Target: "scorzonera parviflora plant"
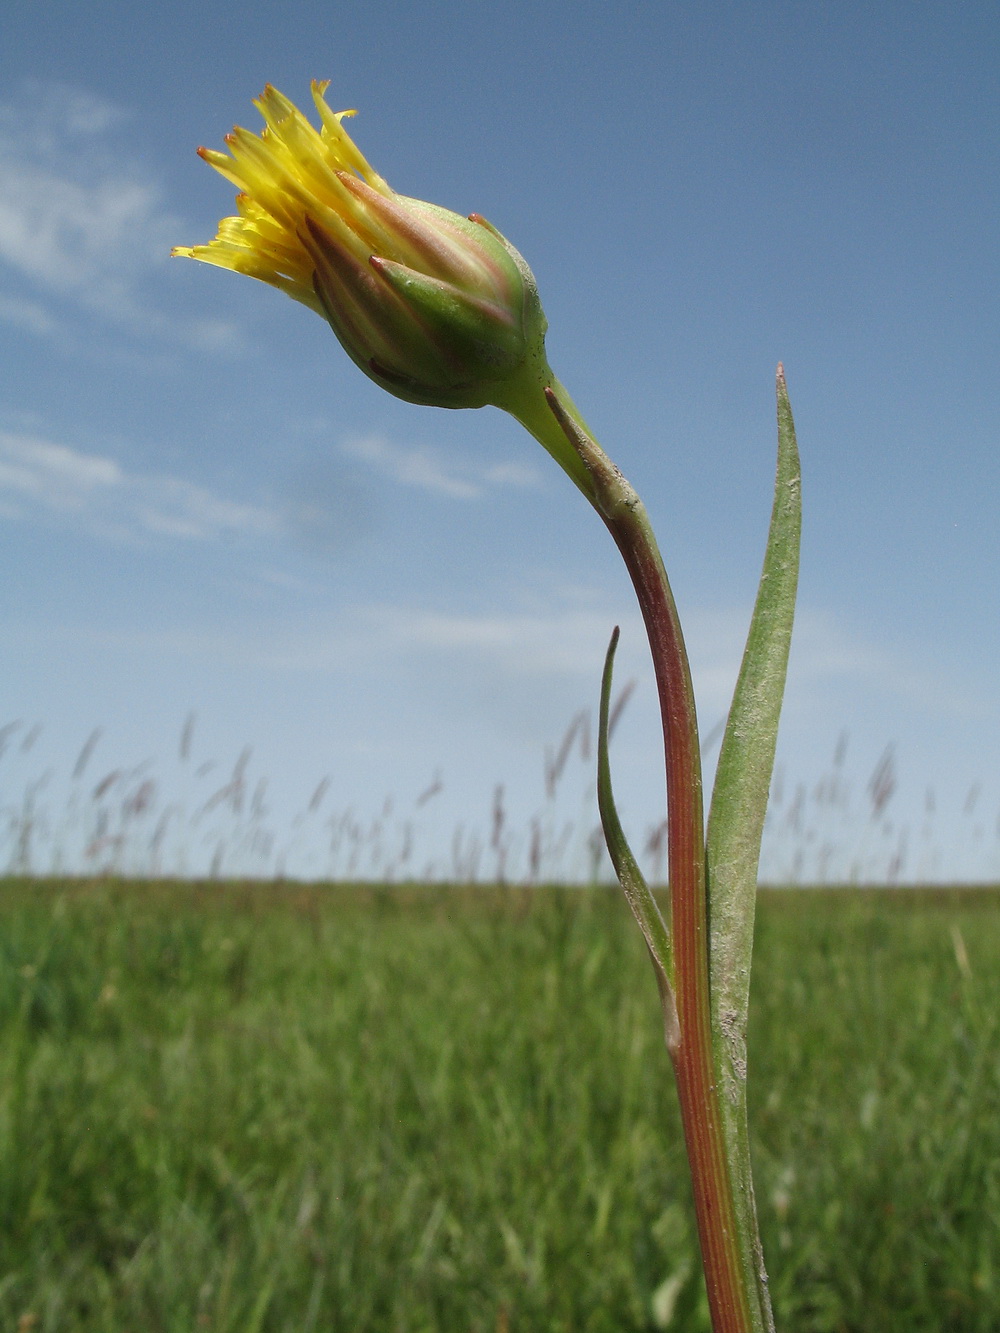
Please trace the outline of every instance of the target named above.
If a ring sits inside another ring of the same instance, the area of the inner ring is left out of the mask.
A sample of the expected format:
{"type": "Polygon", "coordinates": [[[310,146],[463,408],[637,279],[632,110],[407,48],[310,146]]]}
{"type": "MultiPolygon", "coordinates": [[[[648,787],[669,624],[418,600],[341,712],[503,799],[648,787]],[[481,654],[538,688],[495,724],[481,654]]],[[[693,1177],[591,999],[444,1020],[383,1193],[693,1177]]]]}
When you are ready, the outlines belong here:
{"type": "Polygon", "coordinates": [[[765,1333],[773,1324],[754,1205],[746,1120],[746,1029],[757,868],[785,677],[797,583],[800,512],[799,464],[783,369],[777,375],[778,463],[775,496],[761,582],[723,744],[706,830],[696,712],[689,663],[672,592],[645,509],[631,485],[603,451],[547,362],[546,322],[532,273],[518,251],[478,213],[467,216],[396,194],[368,163],[342,125],[351,112],[333,113],[325,101],[326,83],[312,83],[320,130],[270,85],[256,102],[266,124],[259,135],[238,127],[226,137],[228,152],[199,149],[200,155],[238,188],[237,215],[223,220],[212,242],[173,252],[246,274],[279,288],[326,319],[354,363],[385,390],[410,402],[450,408],[496,406],[515,416],[559,463],[606,524],[627,566],[647,629],[660,703],[667,783],[670,908],[665,921],[624,836],[613,799],[608,754],[608,707],[617,628],[611,638],[602,682],[597,797],[610,857],[650,952],[663,1010],[665,1039],[676,1077],[714,1333],[765,1333]]]}

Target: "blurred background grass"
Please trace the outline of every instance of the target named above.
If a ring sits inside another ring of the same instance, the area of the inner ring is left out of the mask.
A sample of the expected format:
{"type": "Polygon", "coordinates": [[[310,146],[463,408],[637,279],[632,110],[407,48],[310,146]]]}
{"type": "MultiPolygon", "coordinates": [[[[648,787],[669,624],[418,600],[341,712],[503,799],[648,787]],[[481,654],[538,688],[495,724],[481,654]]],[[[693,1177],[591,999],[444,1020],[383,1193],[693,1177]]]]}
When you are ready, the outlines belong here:
{"type": "MultiPolygon", "coordinates": [[[[92,728],[70,763],[59,731],[17,719],[0,726],[0,875],[97,878],[499,883],[590,883],[614,880],[597,814],[592,707],[572,711],[560,736],[535,737],[540,765],[537,784],[522,789],[500,780],[479,791],[468,775],[457,783],[436,766],[417,787],[403,782],[372,807],[359,804],[351,766],[334,765],[325,773],[300,773],[292,783],[275,782],[249,743],[225,759],[200,744],[197,714],[189,713],[169,750],[122,751],[114,736],[92,728]]],[[[879,748],[841,729],[829,757],[809,773],[793,773],[779,762],[774,773],[760,865],[762,883],[781,885],[996,883],[1000,877],[1000,794],[995,775],[957,783],[941,772],[923,776],[900,758],[892,741],[879,748]],[[870,770],[862,762],[866,749],[878,756],[870,770]]],[[[633,809],[622,815],[647,879],[662,883],[666,873],[666,825],[661,808],[651,824],[633,809]]],[[[703,736],[702,755],[710,778],[724,722],[722,717],[703,736]]],[[[625,680],[612,706],[612,727],[630,707],[637,679],[625,680]]]]}
{"type": "MultiPolygon", "coordinates": [[[[0,894],[0,1328],[15,1330],[208,1330],[495,1331],[707,1329],[672,1082],[649,965],[625,906],[611,890],[199,885],[7,880],[0,894]]],[[[994,1330],[1000,1326],[1000,1054],[996,997],[1000,980],[1000,894],[994,891],[787,891],[761,894],[751,1020],[751,1116],[758,1200],[779,1329],[828,1331],[994,1330]]]]}

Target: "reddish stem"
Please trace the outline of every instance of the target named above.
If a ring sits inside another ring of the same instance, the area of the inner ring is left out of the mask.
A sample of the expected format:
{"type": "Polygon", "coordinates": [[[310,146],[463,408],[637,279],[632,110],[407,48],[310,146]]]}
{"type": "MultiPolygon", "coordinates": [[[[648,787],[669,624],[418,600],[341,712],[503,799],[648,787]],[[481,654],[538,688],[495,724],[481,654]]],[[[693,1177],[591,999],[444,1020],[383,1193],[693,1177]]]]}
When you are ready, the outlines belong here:
{"type": "Polygon", "coordinates": [[[651,648],[663,727],[666,774],[669,847],[670,926],[679,1037],[670,1052],[674,1067],[691,1176],[703,1265],[714,1333],[751,1333],[752,1321],[740,1258],[740,1244],[713,1063],[710,1012],[706,864],[701,769],[693,688],[680,623],[666,574],[645,510],[632,487],[567,412],[552,389],[545,390],[551,410],[587,465],[595,490],[594,502],[619,548],[635,588],[651,648]]]}

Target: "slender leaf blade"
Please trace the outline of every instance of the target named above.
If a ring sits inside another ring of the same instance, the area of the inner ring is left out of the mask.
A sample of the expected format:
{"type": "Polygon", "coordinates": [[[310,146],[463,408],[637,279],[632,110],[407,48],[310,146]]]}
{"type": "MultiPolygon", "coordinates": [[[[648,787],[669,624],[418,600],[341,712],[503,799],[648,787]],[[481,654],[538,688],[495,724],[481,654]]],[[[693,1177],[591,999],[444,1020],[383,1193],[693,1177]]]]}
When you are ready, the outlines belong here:
{"type": "Polygon", "coordinates": [[[777,380],[778,458],[773,509],[762,574],[744,656],[722,746],[711,805],[706,846],[710,927],[710,971],[713,1054],[738,1226],[747,1243],[743,1250],[746,1282],[755,1285],[759,1303],[753,1309],[754,1333],[773,1333],[774,1324],[757,1223],[751,1168],[746,1099],[746,1034],[759,857],[771,779],[797,593],[801,516],[800,462],[783,370],[779,365],[777,380]]]}
{"type": "Polygon", "coordinates": [[[777,381],[778,453],[773,509],[762,574],[740,673],[721,749],[710,812],[707,842],[711,929],[711,978],[714,1014],[724,1032],[745,1035],[759,855],[769,793],[789,652],[797,589],[801,524],[801,478],[794,426],[783,370],[779,365],[777,381]]]}
{"type": "Polygon", "coordinates": [[[656,976],[663,1011],[665,1038],[668,1048],[672,1049],[678,1038],[676,1007],[672,986],[673,967],[667,927],[628,843],[617,812],[612,790],[609,755],[609,717],[614,658],[620,631],[616,625],[608,647],[602,679],[598,733],[598,804],[607,848],[620,885],[645,939],[656,976]]]}

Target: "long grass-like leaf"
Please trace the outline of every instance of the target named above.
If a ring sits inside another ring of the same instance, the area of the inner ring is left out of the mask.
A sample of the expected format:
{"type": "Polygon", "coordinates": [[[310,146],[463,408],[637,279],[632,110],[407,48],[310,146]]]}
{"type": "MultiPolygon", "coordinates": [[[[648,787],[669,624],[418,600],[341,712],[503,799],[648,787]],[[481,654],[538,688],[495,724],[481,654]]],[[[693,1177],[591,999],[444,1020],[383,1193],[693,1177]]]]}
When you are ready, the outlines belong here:
{"type": "Polygon", "coordinates": [[[744,656],[720,754],[708,825],[707,852],[710,928],[710,971],[714,1064],[722,1093],[721,1108],[740,1229],[751,1244],[744,1252],[755,1268],[746,1278],[757,1283],[764,1329],[774,1328],[756,1221],[746,1114],[746,1034],[759,857],[783,697],[797,589],[801,519],[800,463],[783,370],[779,365],[777,379],[778,457],[773,508],[764,565],[744,656]]]}
{"type": "MultiPolygon", "coordinates": [[[[773,509],[762,574],[741,669],[722,744],[710,812],[707,844],[711,929],[711,979],[714,1015],[724,1033],[741,1043],[745,1033],[759,856],[774,758],[796,599],[801,525],[800,464],[783,370],[779,365],[777,380],[778,458],[773,509]]],[[[735,1060],[737,1074],[742,1070],[742,1057],[735,1060]]]]}
{"type": "Polygon", "coordinates": [[[669,1050],[675,1045],[678,1037],[676,1007],[672,985],[673,968],[667,927],[628,843],[619,819],[612,792],[608,746],[610,701],[614,658],[620,631],[616,625],[609,644],[602,679],[598,734],[598,802],[605,839],[613,866],[620,885],[645,939],[655,972],[663,1010],[665,1040],[669,1050]]]}

